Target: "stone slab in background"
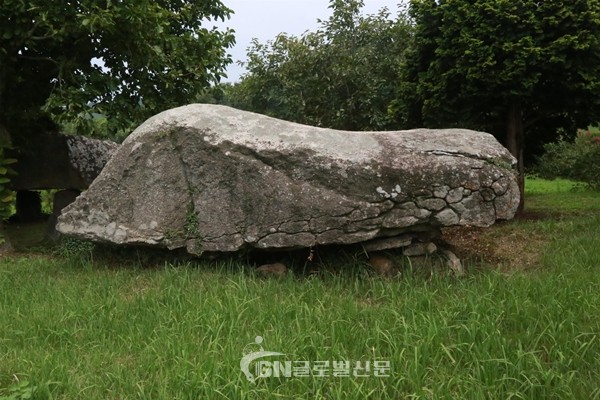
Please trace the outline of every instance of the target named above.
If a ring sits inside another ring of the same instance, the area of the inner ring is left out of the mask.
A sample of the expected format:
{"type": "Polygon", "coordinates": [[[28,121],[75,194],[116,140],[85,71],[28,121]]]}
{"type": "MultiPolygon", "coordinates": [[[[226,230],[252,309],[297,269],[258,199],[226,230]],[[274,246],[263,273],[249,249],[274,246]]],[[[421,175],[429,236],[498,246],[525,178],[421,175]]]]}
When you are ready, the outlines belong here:
{"type": "Polygon", "coordinates": [[[78,136],[64,135],[50,132],[36,135],[34,140],[24,148],[11,151],[10,156],[19,160],[13,167],[17,174],[11,178],[11,188],[15,191],[53,189],[86,189],[99,174],[101,170],[118,147],[118,144],[111,141],[94,139],[78,136]]]}
{"type": "Polygon", "coordinates": [[[317,245],[361,243],[377,238],[433,230],[441,226],[460,225],[489,226],[499,219],[512,219],[519,203],[519,191],[514,170],[515,160],[490,134],[460,129],[378,132],[349,132],[301,125],[223,106],[195,104],[166,111],[147,120],[127,138],[92,185],[59,217],[57,228],[63,234],[121,245],[148,245],[172,249],[185,248],[190,254],[200,254],[204,251],[231,252],[245,248],[276,249],[308,247],[317,245]]]}

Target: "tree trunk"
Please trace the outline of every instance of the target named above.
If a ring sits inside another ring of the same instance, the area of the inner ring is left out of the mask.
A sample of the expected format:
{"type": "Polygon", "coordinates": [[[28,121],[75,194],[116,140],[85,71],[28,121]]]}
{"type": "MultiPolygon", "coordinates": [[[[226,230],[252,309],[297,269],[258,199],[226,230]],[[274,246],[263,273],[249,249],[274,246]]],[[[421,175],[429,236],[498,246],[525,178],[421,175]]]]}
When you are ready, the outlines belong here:
{"type": "Polygon", "coordinates": [[[509,107],[506,129],[507,138],[506,139],[507,147],[510,152],[517,160],[518,164],[517,163],[519,178],[520,201],[517,213],[521,214],[524,208],[524,191],[525,185],[523,153],[524,132],[521,108],[520,104],[517,102],[512,102],[509,107]]]}

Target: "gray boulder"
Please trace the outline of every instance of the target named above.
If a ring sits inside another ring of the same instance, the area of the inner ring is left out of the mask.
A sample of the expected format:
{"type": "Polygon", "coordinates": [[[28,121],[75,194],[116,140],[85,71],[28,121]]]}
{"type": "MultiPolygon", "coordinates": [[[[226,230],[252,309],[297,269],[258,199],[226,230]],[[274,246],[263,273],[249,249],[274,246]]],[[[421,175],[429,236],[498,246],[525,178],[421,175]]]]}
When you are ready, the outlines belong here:
{"type": "Polygon", "coordinates": [[[489,226],[499,219],[512,219],[519,203],[519,191],[514,170],[515,160],[490,134],[461,129],[396,131],[390,132],[349,132],[301,125],[223,106],[195,104],[166,111],[147,120],[128,137],[89,188],[64,210],[58,221],[57,230],[64,234],[121,245],[149,245],[173,249],[185,247],[190,254],[200,254],[204,251],[231,252],[244,248],[277,249],[307,247],[316,245],[360,243],[378,238],[434,230],[442,226],[457,225],[489,226]]]}

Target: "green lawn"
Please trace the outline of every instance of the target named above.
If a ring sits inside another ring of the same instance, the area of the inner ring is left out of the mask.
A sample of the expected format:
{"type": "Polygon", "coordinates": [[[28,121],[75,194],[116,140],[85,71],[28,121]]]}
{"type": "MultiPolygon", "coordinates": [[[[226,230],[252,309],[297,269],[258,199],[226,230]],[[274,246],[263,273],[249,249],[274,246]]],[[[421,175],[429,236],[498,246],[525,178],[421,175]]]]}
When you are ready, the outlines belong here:
{"type": "Polygon", "coordinates": [[[407,399],[600,399],[600,193],[571,189],[571,182],[528,181],[528,210],[537,217],[502,224],[490,229],[488,238],[512,236],[537,238],[534,251],[539,252],[535,267],[508,273],[497,265],[477,265],[467,277],[459,279],[442,274],[426,278],[405,272],[400,279],[380,279],[359,271],[360,265],[347,265],[342,273],[311,278],[259,279],[234,263],[215,263],[121,267],[95,258],[48,256],[40,252],[0,260],[0,389],[0,395],[22,398],[33,388],[35,399],[407,399]],[[391,361],[390,377],[376,377],[371,370],[367,377],[271,377],[249,382],[239,369],[242,355],[259,347],[252,345],[257,335],[264,337],[263,349],[287,354],[273,359],[301,361],[391,361]]]}

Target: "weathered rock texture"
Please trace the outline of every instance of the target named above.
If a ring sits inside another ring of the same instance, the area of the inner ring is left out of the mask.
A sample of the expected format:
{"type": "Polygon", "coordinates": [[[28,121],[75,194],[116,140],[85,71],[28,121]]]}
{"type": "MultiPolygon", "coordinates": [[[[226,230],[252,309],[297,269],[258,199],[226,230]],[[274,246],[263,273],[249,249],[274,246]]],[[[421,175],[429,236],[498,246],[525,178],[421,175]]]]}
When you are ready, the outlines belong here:
{"type": "Polygon", "coordinates": [[[111,141],[93,139],[81,136],[67,136],[66,141],[68,149],[69,159],[70,164],[80,175],[85,185],[89,186],[100,173],[110,158],[118,148],[118,144],[111,141]]]}
{"type": "Polygon", "coordinates": [[[516,161],[490,134],[458,129],[385,132],[348,132],[300,125],[222,106],[196,104],[170,110],[150,118],[129,136],[87,191],[63,211],[57,227],[60,233],[117,244],[153,245],[172,249],[185,247],[189,253],[199,254],[203,251],[232,252],[246,247],[265,248],[293,248],[327,244],[351,244],[449,225],[489,226],[497,220],[512,218],[519,203],[519,191],[513,167],[516,161]]]}

